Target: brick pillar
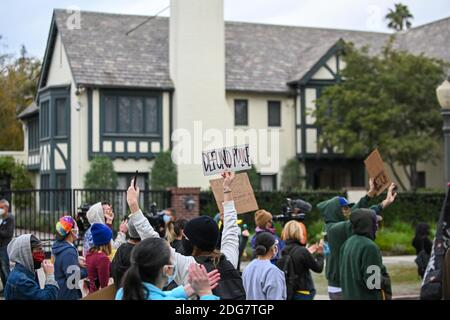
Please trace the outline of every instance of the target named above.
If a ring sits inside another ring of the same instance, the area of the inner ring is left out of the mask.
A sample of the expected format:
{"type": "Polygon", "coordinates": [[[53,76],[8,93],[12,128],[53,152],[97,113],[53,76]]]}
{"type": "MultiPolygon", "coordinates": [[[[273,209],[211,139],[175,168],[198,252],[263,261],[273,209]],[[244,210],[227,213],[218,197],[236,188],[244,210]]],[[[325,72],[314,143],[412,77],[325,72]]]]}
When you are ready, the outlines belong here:
{"type": "Polygon", "coordinates": [[[171,208],[175,209],[177,218],[183,218],[189,220],[195,217],[199,216],[199,210],[200,202],[199,200],[200,188],[170,188],[171,196],[171,208]],[[186,199],[190,197],[195,201],[195,207],[190,211],[186,208],[185,203],[186,199]]]}

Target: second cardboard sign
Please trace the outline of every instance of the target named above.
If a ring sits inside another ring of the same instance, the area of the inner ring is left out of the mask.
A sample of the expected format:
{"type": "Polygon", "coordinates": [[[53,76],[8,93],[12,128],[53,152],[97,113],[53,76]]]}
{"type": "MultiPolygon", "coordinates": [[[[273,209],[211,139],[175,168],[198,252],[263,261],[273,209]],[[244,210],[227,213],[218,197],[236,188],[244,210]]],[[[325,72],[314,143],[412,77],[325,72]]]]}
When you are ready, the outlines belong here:
{"type": "MultiPolygon", "coordinates": [[[[255,211],[259,209],[253,190],[248,177],[247,173],[238,173],[231,184],[231,189],[233,193],[233,198],[235,205],[236,210],[238,214],[240,214],[255,211]]],[[[223,206],[222,204],[224,199],[223,188],[223,178],[216,179],[210,180],[210,185],[216,200],[217,206],[220,212],[223,213],[223,206]]]]}

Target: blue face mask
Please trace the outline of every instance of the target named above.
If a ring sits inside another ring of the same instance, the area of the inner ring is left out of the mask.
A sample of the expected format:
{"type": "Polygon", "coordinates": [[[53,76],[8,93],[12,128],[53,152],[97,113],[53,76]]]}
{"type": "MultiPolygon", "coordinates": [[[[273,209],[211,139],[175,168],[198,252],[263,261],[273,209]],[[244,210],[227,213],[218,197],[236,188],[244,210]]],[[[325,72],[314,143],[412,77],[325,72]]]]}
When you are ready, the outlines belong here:
{"type": "Polygon", "coordinates": [[[171,221],[171,217],[167,215],[164,215],[163,218],[164,222],[167,223],[170,221],[171,221]]]}
{"type": "Polygon", "coordinates": [[[176,265],[170,265],[173,267],[173,271],[172,275],[165,275],[167,278],[167,280],[164,286],[165,287],[169,285],[173,280],[174,282],[174,280],[176,273],[176,265]]]}

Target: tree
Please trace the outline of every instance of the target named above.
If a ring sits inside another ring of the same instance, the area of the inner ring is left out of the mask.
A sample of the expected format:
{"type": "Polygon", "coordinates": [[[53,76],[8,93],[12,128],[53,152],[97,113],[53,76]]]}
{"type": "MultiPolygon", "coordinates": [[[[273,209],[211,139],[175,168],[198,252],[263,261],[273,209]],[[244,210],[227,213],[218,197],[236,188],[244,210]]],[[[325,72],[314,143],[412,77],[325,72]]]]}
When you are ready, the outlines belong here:
{"type": "Polygon", "coordinates": [[[88,189],[117,189],[117,175],[114,169],[111,159],[105,156],[96,156],[91,160],[89,171],[85,175],[84,183],[84,187],[88,189]]]}
{"type": "Polygon", "coordinates": [[[411,188],[415,191],[417,184],[417,164],[421,162],[434,161],[440,154],[442,120],[435,92],[436,88],[445,76],[446,63],[420,55],[416,56],[405,52],[393,50],[391,41],[384,49],[381,55],[373,57],[368,55],[368,49],[356,50],[352,44],[345,46],[344,52],[347,65],[341,76],[346,80],[324,89],[322,96],[317,100],[318,107],[315,112],[317,124],[321,129],[320,143],[322,148],[337,148],[350,157],[368,155],[374,148],[378,148],[393,172],[401,187],[406,189],[398,174],[394,164],[398,164],[403,170],[409,181],[411,188]]]}
{"type": "Polygon", "coordinates": [[[246,171],[251,185],[254,191],[259,191],[261,188],[261,180],[260,175],[257,171],[255,167],[255,166],[252,165],[252,168],[246,171]]]}
{"type": "Polygon", "coordinates": [[[172,159],[171,152],[170,150],[159,153],[156,157],[154,165],[151,171],[150,184],[152,189],[159,190],[164,190],[164,189],[177,186],[177,168],[172,159]]]}
{"type": "Polygon", "coordinates": [[[282,171],[281,184],[281,189],[286,191],[290,191],[296,189],[302,189],[302,181],[303,177],[301,173],[300,166],[298,159],[294,157],[294,158],[288,160],[282,171]]]}
{"type": "Polygon", "coordinates": [[[34,100],[35,95],[37,88],[40,70],[40,61],[27,55],[26,47],[22,46],[19,58],[15,59],[10,54],[0,53],[0,126],[2,130],[0,137],[0,150],[23,150],[23,133],[21,124],[17,119],[17,115],[34,100]]]}
{"type": "Polygon", "coordinates": [[[15,190],[28,189],[34,188],[31,177],[25,166],[21,163],[16,162],[13,157],[9,156],[2,156],[0,159],[0,177],[7,177],[11,182],[11,189],[15,190]]]}
{"type": "Polygon", "coordinates": [[[389,9],[389,13],[385,17],[388,21],[388,27],[396,31],[396,32],[401,31],[405,29],[409,29],[412,25],[411,21],[414,17],[410,12],[407,6],[400,3],[395,4],[395,9],[389,9]]]}

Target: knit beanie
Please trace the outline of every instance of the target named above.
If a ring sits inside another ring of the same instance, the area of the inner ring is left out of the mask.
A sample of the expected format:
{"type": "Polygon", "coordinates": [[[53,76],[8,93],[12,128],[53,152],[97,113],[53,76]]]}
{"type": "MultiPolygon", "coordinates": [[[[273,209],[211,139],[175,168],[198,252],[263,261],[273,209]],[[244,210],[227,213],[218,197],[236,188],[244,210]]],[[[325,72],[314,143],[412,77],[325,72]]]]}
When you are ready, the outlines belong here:
{"type": "Polygon", "coordinates": [[[94,223],[91,227],[91,235],[92,233],[93,242],[95,246],[100,246],[108,244],[111,241],[112,237],[112,233],[111,229],[107,226],[103,224],[99,223],[94,223]]]}
{"type": "Polygon", "coordinates": [[[200,249],[200,250],[209,252],[214,250],[219,236],[219,230],[217,224],[211,217],[207,216],[201,216],[193,219],[186,223],[184,230],[184,234],[192,244],[200,249]]]}
{"type": "Polygon", "coordinates": [[[128,234],[130,238],[135,239],[140,239],[140,236],[135,227],[134,224],[131,219],[129,220],[128,221],[128,234]]]}
{"type": "Polygon", "coordinates": [[[65,238],[69,233],[75,225],[75,223],[74,219],[70,216],[62,216],[56,224],[56,230],[57,234],[63,238],[65,238]]]}
{"type": "Polygon", "coordinates": [[[267,223],[272,220],[272,214],[269,212],[265,210],[257,210],[255,214],[255,223],[257,227],[261,228],[265,228],[267,223]]]}

